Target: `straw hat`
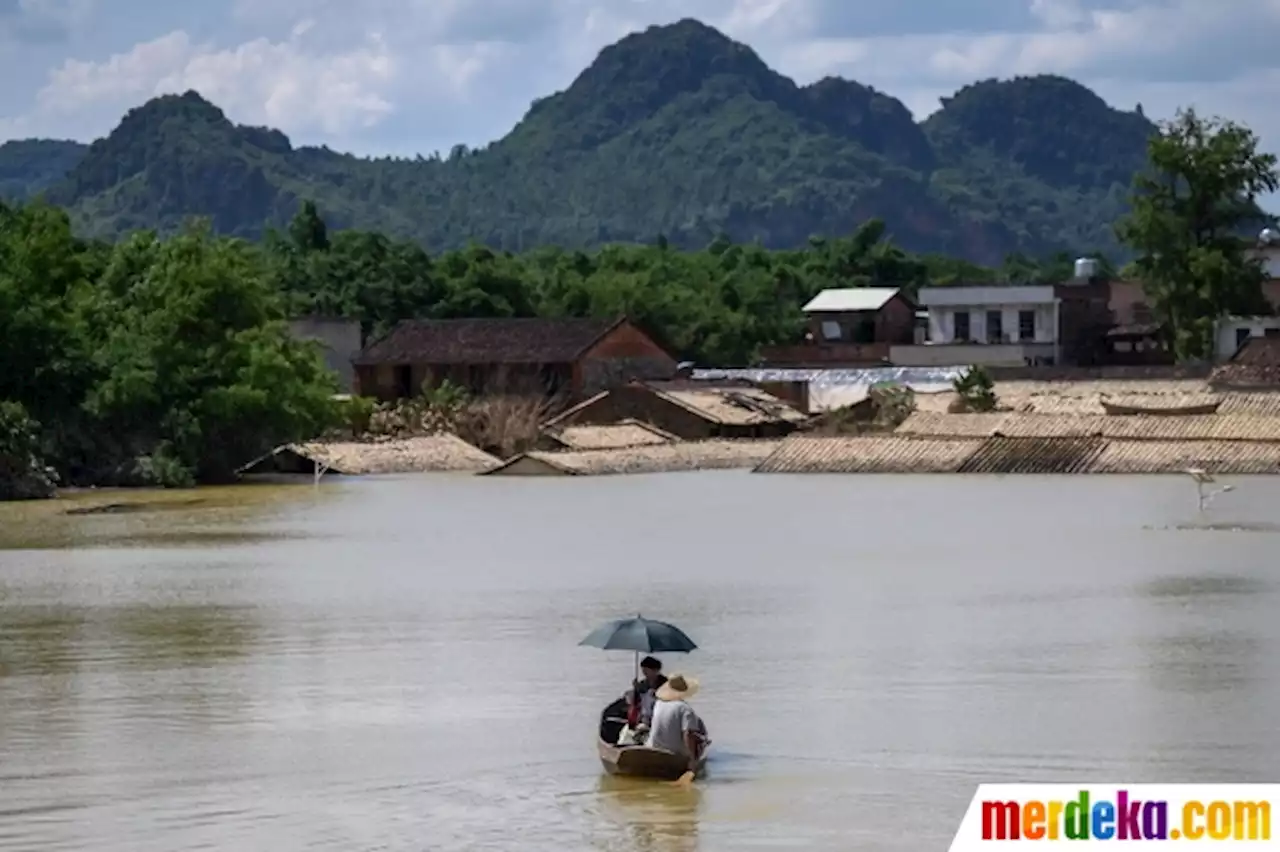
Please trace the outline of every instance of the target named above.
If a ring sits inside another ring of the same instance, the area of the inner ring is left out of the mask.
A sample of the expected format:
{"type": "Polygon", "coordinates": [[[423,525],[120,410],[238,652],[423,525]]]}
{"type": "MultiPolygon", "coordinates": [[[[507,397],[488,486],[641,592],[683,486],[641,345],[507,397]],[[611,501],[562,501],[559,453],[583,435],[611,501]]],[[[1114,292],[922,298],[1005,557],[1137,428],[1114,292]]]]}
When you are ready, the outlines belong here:
{"type": "Polygon", "coordinates": [[[655,691],[655,699],[662,701],[673,701],[686,699],[691,697],[698,692],[700,685],[697,680],[680,674],[676,674],[670,678],[655,691]]]}

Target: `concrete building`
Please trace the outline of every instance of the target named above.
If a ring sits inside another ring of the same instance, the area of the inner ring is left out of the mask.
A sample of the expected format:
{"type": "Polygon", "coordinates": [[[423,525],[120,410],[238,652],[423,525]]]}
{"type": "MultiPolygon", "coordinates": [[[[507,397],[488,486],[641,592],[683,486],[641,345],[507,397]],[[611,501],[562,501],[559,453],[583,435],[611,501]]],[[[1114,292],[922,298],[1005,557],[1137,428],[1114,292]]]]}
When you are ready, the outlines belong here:
{"type": "Polygon", "coordinates": [[[1061,359],[1061,301],[1053,285],[1037,286],[958,286],[921,288],[916,301],[927,313],[927,335],[925,343],[891,346],[889,357],[893,364],[904,366],[942,366],[960,364],[991,366],[1020,366],[1058,363],[1061,359]]]}
{"type": "Polygon", "coordinates": [[[295,339],[316,341],[321,344],[326,365],[337,374],[341,393],[353,393],[355,382],[353,361],[359,354],[362,347],[362,333],[359,321],[333,317],[302,317],[289,321],[289,329],[295,339]]]}

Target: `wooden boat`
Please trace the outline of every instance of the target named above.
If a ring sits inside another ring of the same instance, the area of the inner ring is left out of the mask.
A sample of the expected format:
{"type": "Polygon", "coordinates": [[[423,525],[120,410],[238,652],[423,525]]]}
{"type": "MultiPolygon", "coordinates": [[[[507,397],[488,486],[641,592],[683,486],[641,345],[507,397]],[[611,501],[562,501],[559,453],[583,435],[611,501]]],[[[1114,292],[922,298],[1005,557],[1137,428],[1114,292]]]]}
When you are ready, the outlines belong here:
{"type": "Polygon", "coordinates": [[[1220,399],[1207,403],[1177,407],[1152,407],[1118,404],[1102,400],[1101,404],[1106,414],[1112,416],[1184,416],[1207,415],[1215,414],[1221,404],[1220,399]]]}
{"type": "MultiPolygon", "coordinates": [[[[682,756],[666,750],[641,745],[619,746],[617,741],[626,723],[627,706],[624,699],[619,699],[605,708],[602,713],[599,731],[598,752],[603,767],[608,774],[672,781],[679,779],[687,769],[687,760],[682,756]]],[[[708,749],[704,749],[695,768],[695,777],[701,776],[705,770],[708,749]]]]}

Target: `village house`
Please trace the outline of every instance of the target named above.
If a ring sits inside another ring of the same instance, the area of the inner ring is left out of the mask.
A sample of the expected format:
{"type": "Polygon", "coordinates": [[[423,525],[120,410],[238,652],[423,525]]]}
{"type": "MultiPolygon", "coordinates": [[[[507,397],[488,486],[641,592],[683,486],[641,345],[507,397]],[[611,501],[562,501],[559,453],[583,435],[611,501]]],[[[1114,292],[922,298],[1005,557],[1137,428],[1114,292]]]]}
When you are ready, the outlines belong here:
{"type": "Polygon", "coordinates": [[[595,395],[543,425],[547,432],[557,434],[576,426],[617,424],[635,422],[652,425],[666,434],[682,440],[773,438],[785,436],[807,421],[809,417],[794,406],[758,388],[747,385],[707,386],[697,382],[636,382],[595,395]]]}
{"type": "Polygon", "coordinates": [[[668,379],[676,373],[676,361],[650,337],[624,317],[611,320],[569,318],[498,318],[490,319],[412,320],[401,322],[384,337],[368,345],[355,360],[357,393],[388,401],[416,396],[423,387],[437,387],[447,380],[477,395],[504,393],[558,395],[576,399],[637,379],[668,379]]]}
{"type": "Polygon", "coordinates": [[[954,286],[921,288],[917,300],[928,316],[925,342],[890,347],[890,361],[897,366],[925,367],[969,364],[993,367],[1043,366],[1092,363],[1098,358],[1103,334],[1110,325],[1107,283],[1094,276],[1088,266],[1077,266],[1081,274],[1071,282],[1055,285],[1005,286],[954,286]]]}
{"type": "Polygon", "coordinates": [[[297,340],[314,341],[320,344],[326,366],[337,375],[340,391],[345,394],[351,393],[355,385],[353,361],[359,354],[362,346],[361,326],[358,320],[333,317],[307,316],[290,320],[288,324],[290,334],[297,340]]]}
{"type": "Polygon", "coordinates": [[[917,306],[898,288],[872,287],[825,289],[801,308],[806,316],[805,340],[801,343],[761,348],[761,361],[768,366],[809,367],[853,366],[884,363],[889,355],[889,347],[896,343],[910,343],[914,338],[917,306]]]}

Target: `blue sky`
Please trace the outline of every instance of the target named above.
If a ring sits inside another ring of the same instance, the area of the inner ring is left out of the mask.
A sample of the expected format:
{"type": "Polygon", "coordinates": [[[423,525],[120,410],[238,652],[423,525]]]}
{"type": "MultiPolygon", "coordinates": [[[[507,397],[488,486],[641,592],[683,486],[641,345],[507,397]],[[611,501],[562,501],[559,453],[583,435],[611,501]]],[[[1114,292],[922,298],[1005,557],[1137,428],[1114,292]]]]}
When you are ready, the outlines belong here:
{"type": "Polygon", "coordinates": [[[770,65],[803,83],[833,73],[867,83],[902,99],[919,118],[938,108],[938,98],[975,79],[1048,71],[1078,78],[1124,109],[1141,103],[1150,117],[1167,117],[1181,104],[1241,121],[1256,129],[1268,150],[1280,150],[1280,0],[674,0],[184,0],[0,0],[0,139],[45,136],[90,140],[109,132],[125,110],[157,94],[197,89],[239,122],[277,126],[295,141],[372,155],[444,152],[454,143],[482,144],[507,132],[535,98],[565,87],[601,47],[638,28],[691,15],[753,46],[770,65]]]}

